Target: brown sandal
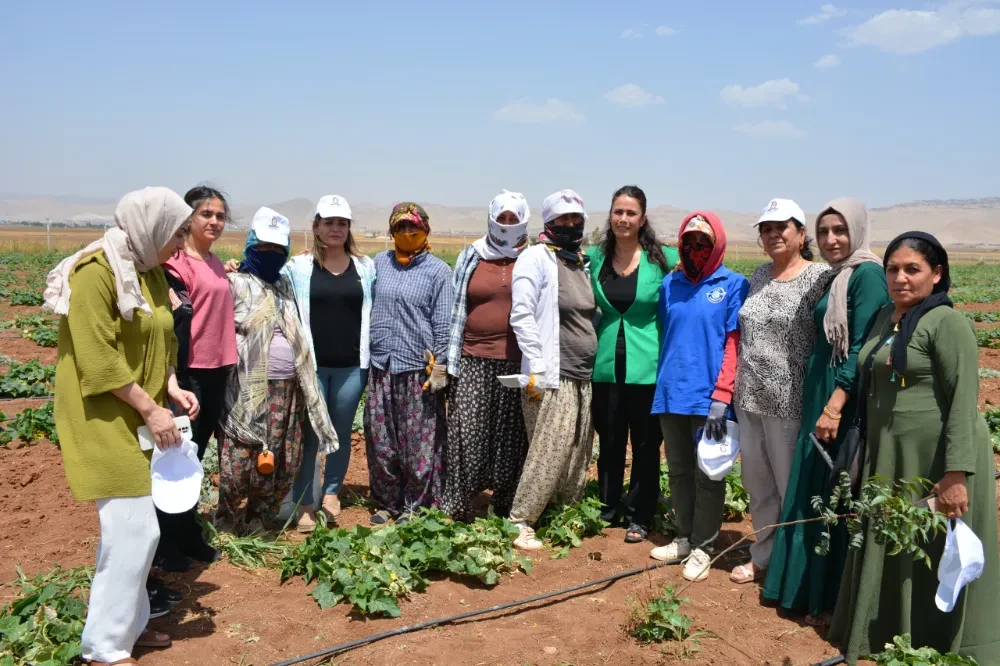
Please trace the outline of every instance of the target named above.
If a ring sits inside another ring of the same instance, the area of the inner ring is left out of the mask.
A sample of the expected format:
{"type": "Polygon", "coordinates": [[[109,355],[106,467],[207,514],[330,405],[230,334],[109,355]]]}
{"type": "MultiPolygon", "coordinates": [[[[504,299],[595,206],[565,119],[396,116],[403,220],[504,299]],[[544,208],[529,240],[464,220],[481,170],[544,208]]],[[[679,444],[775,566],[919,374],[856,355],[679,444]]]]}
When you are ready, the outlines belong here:
{"type": "Polygon", "coordinates": [[[145,629],[139,636],[134,645],[140,648],[165,648],[171,646],[171,639],[169,635],[149,629],[145,629]]]}

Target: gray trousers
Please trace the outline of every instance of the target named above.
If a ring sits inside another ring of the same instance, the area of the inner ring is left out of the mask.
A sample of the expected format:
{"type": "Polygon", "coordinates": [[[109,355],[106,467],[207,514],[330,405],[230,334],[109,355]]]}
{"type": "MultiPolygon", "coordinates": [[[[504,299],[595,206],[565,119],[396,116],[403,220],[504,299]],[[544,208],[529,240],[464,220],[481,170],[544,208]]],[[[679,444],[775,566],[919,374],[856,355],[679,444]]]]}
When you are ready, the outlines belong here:
{"type": "MultiPolygon", "coordinates": [[[[750,497],[750,510],[755,530],[779,523],[800,427],[800,420],[765,416],[737,409],[740,431],[740,442],[743,484],[750,497]]],[[[773,530],[767,530],[758,534],[750,549],[753,564],[762,569],[768,568],[773,542],[773,530]]]]}
{"type": "Polygon", "coordinates": [[[670,490],[678,529],[677,536],[689,539],[692,547],[706,549],[715,541],[721,529],[725,500],[725,480],[713,481],[698,468],[697,461],[697,444],[695,437],[697,429],[704,425],[706,417],[671,414],[659,414],[659,420],[665,444],[669,475],[670,490]]]}

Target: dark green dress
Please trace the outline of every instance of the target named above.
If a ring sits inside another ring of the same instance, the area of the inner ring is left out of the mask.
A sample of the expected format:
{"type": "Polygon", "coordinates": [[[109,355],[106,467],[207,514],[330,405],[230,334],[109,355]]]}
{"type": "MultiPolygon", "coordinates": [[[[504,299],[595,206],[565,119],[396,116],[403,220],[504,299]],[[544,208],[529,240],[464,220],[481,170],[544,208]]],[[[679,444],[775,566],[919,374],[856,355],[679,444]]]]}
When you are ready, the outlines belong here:
{"type": "MultiPolygon", "coordinates": [[[[829,637],[840,645],[851,665],[861,657],[879,651],[896,635],[910,633],[915,646],[930,646],[942,653],[950,651],[976,659],[981,666],[1000,666],[1000,564],[993,454],[987,425],[978,412],[978,349],[972,326],[962,314],[947,307],[937,307],[922,316],[907,348],[907,367],[902,380],[894,380],[888,362],[890,346],[882,344],[874,359],[867,419],[867,445],[863,478],[876,474],[892,479],[926,478],[937,483],[947,471],[965,472],[970,511],[961,518],[983,542],[985,561],[983,575],[964,588],[952,613],[943,613],[936,608],[937,568],[946,538],[941,534],[925,548],[933,563],[931,568],[907,555],[887,556],[885,546],[878,545],[867,531],[862,548],[850,551],[829,637]]],[[[894,308],[886,307],[880,314],[860,355],[863,360],[878,342],[882,326],[893,326],[888,320],[894,308]]]]}
{"type": "MultiPolygon", "coordinates": [[[[819,334],[807,364],[804,386],[802,420],[780,522],[787,522],[816,517],[810,501],[813,496],[829,493],[829,467],[815,451],[809,436],[834,390],[839,387],[849,393],[853,391],[858,369],[858,354],[865,341],[868,328],[878,312],[889,300],[883,269],[878,263],[866,262],[855,268],[849,281],[847,310],[850,339],[849,355],[841,364],[831,367],[833,349],[824,333],[823,320],[827,311],[829,289],[816,305],[813,316],[819,334]]],[[[829,555],[820,556],[815,553],[815,547],[823,528],[818,522],[779,528],[775,533],[772,554],[763,591],[763,597],[779,602],[785,608],[816,614],[834,609],[848,545],[845,529],[832,531],[829,555]]],[[[834,452],[854,419],[855,405],[853,398],[845,404],[834,452]]]]}

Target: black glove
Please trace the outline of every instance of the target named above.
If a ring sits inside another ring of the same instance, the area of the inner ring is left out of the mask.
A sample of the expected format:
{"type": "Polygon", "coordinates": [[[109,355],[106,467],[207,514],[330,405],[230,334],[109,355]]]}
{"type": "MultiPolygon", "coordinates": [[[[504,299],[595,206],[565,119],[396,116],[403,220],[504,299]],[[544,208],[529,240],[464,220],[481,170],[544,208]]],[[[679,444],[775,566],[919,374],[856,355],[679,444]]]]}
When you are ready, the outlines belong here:
{"type": "Polygon", "coordinates": [[[711,404],[708,416],[705,423],[704,430],[705,436],[710,440],[721,442],[724,441],[727,431],[727,422],[726,415],[728,411],[729,405],[721,401],[713,400],[711,404]]]}

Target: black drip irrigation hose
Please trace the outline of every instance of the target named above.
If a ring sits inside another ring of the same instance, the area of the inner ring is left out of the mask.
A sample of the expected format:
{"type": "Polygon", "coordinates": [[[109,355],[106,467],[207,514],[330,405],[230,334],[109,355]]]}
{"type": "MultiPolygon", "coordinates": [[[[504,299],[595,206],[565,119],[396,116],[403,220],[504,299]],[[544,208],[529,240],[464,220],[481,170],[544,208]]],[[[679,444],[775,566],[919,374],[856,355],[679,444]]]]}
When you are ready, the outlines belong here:
{"type": "MultiPolygon", "coordinates": [[[[618,573],[586,583],[520,600],[497,605],[488,608],[470,611],[460,614],[407,626],[345,643],[313,653],[276,663],[270,666],[289,666],[334,655],[341,652],[389,638],[482,615],[509,609],[611,582],[657,569],[664,566],[681,564],[682,558],[652,564],[618,573]]],[[[845,662],[846,658],[841,654],[816,663],[812,666],[836,666],[845,662]]],[[[735,553],[748,549],[752,543],[745,543],[728,552],[735,553]]],[[[994,479],[1000,479],[1000,471],[996,471],[994,479]]]]}
{"type": "MultiPolygon", "coordinates": [[[[589,582],[515,601],[497,605],[488,608],[475,610],[452,616],[424,622],[385,632],[342,644],[313,653],[273,664],[270,666],[290,666],[315,659],[327,657],[351,649],[388,638],[418,631],[428,628],[516,607],[612,582],[667,566],[683,563],[683,558],[659,562],[615,574],[589,582]]],[[[745,543],[731,550],[727,555],[748,549],[752,543],[745,543]]]]}

